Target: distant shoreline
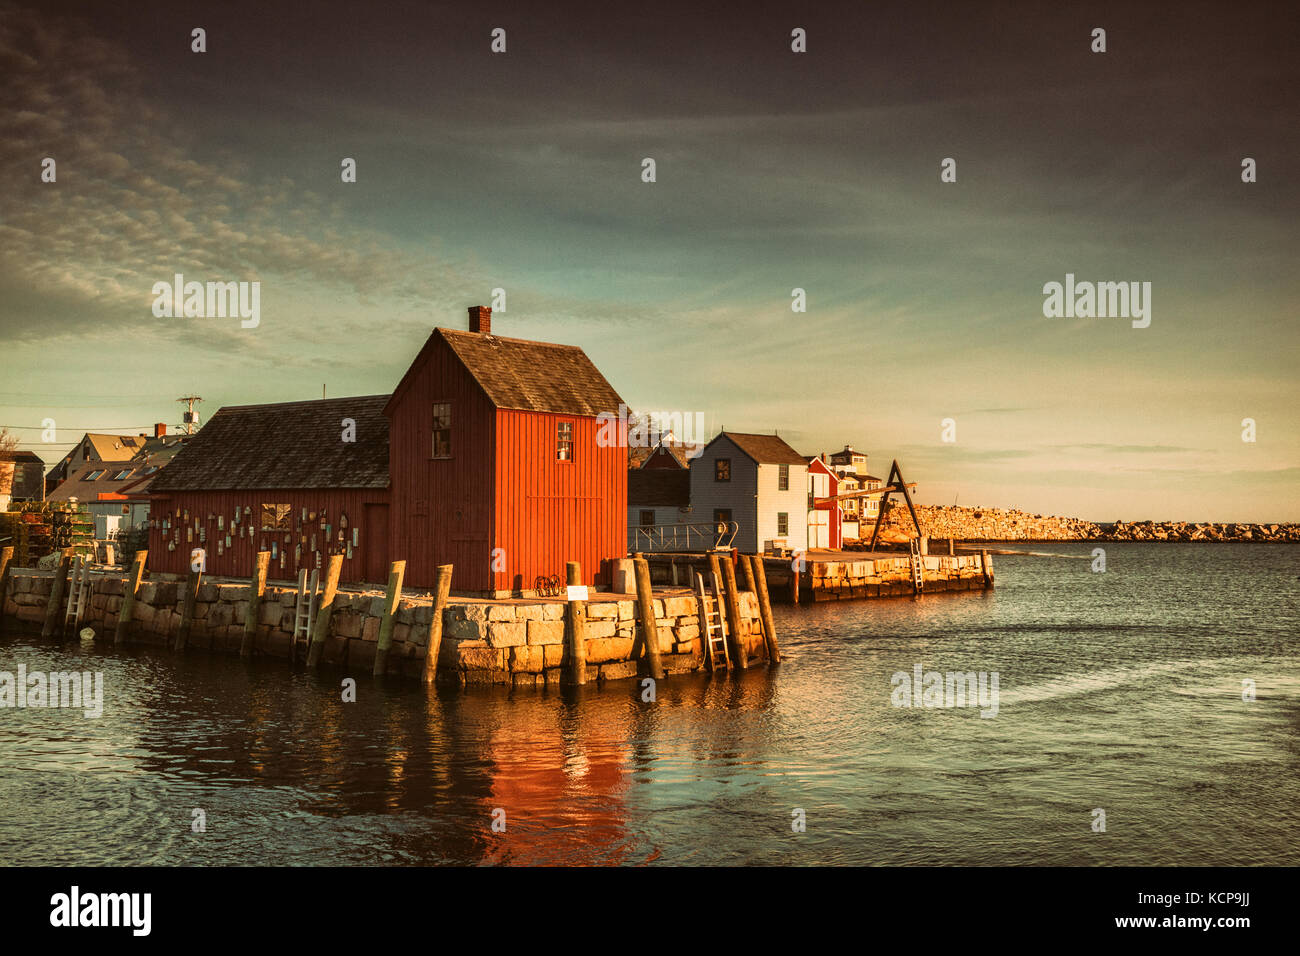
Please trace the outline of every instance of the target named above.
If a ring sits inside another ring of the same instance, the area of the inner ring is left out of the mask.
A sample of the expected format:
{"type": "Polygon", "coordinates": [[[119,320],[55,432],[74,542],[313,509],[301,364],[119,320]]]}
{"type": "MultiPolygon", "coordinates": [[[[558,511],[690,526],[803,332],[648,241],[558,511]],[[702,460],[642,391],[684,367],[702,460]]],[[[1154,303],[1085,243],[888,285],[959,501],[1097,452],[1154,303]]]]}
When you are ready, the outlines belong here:
{"type": "MultiPolygon", "coordinates": [[[[1121,521],[1102,523],[1075,518],[1028,513],[1017,510],[960,506],[916,505],[916,513],[923,533],[932,538],[975,542],[1122,541],[1142,541],[1275,543],[1300,542],[1300,522],[1257,522],[1121,521]]],[[[915,529],[906,504],[894,501],[886,514],[881,529],[895,535],[915,535],[915,529]]],[[[872,522],[866,519],[859,527],[859,540],[869,541],[872,522]]]]}

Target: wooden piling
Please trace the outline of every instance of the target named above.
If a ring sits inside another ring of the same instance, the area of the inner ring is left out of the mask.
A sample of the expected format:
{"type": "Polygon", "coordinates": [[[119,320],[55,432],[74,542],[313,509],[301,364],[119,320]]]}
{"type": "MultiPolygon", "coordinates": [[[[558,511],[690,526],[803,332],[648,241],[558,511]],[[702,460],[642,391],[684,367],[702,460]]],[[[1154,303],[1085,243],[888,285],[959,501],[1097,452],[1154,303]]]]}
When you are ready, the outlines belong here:
{"type": "Polygon", "coordinates": [[[988,549],[981,549],[980,554],[982,575],[985,589],[991,589],[993,585],[992,575],[989,562],[988,549]]]}
{"type": "Polygon", "coordinates": [[[747,653],[742,636],[741,623],[734,562],[728,557],[726,561],[721,561],[724,578],[724,596],[728,621],[729,638],[731,643],[730,649],[733,666],[742,669],[747,669],[747,653]]]}
{"type": "Polygon", "coordinates": [[[5,629],[5,623],[4,610],[8,585],[11,574],[10,569],[15,551],[13,545],[0,550],[0,633],[5,629]]]}
{"type": "Polygon", "coordinates": [[[740,566],[742,588],[744,590],[756,593],[756,585],[751,564],[750,566],[749,556],[742,553],[738,558],[740,566]]]}
{"type": "MultiPolygon", "coordinates": [[[[566,611],[566,642],[568,646],[568,666],[564,675],[567,683],[579,686],[586,685],[586,603],[578,600],[568,600],[566,611]]],[[[566,577],[568,585],[573,586],[583,585],[579,562],[567,562],[566,577]]]]}
{"type": "Polygon", "coordinates": [[[758,602],[769,663],[780,663],[781,659],[766,579],[762,556],[755,554],[749,559],[755,584],[755,590],[758,602]]]}
{"type": "Polygon", "coordinates": [[[191,569],[187,577],[184,590],[180,623],[174,645],[174,650],[180,651],[186,648],[192,626],[197,600],[197,594],[202,582],[203,572],[191,569]]]}
{"type": "Polygon", "coordinates": [[[243,659],[251,657],[255,642],[260,614],[260,608],[264,594],[271,556],[270,551],[259,551],[256,556],[254,573],[250,581],[245,614],[244,630],[241,642],[240,655],[243,659]]]}
{"type": "Polygon", "coordinates": [[[453,565],[439,565],[436,570],[435,587],[435,596],[422,676],[426,684],[433,683],[436,679],[437,669],[442,637],[444,611],[448,600],[453,569],[453,565]]]}
{"type": "Polygon", "coordinates": [[[324,648],[325,642],[329,632],[341,569],[344,555],[334,554],[329,557],[324,588],[312,635],[307,660],[308,670],[317,670],[324,648]]]}
{"type": "Polygon", "coordinates": [[[643,557],[634,560],[634,566],[640,621],[645,640],[650,675],[655,681],[664,680],[664,671],[660,655],[657,621],[655,616],[648,561],[643,557]]]}
{"type": "Polygon", "coordinates": [[[41,637],[46,638],[52,637],[59,625],[59,615],[73,553],[72,548],[66,548],[62,553],[52,583],[50,594],[48,599],[41,637]]]}
{"type": "MultiPolygon", "coordinates": [[[[711,576],[708,580],[714,580],[723,581],[723,576],[718,553],[711,551],[708,555],[708,561],[709,571],[711,576]]],[[[722,609],[718,608],[718,613],[722,614],[722,609]]]]}
{"type": "Polygon", "coordinates": [[[114,639],[115,647],[125,643],[130,630],[136,601],[148,554],[147,550],[136,551],[134,559],[123,585],[122,601],[115,630],[114,639]]]}
{"type": "Polygon", "coordinates": [[[390,562],[390,570],[381,620],[373,669],[373,677],[381,677],[386,674],[388,657],[390,652],[396,612],[400,599],[406,564],[405,560],[390,562]]]}
{"type": "Polygon", "coordinates": [[[791,561],[790,582],[789,586],[791,603],[797,606],[800,601],[800,573],[797,566],[798,562],[791,561]]]}

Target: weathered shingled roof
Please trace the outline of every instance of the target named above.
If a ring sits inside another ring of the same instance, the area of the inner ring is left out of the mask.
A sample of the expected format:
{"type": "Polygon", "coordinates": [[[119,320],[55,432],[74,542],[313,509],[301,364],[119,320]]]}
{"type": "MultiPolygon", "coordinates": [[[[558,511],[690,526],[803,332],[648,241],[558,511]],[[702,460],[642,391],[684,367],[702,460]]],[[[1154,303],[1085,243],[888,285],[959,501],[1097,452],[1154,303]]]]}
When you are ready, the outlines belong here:
{"type": "Polygon", "coordinates": [[[388,421],[382,411],[390,396],[381,395],[310,401],[222,407],[159,474],[150,488],[151,492],[214,490],[336,488],[383,488],[388,486],[388,421]],[[342,418],[352,418],[356,424],[356,442],[342,442],[342,418]]]}
{"type": "Polygon", "coordinates": [[[630,469],[628,473],[628,507],[659,507],[676,506],[684,509],[690,502],[690,472],[685,469],[630,469]]]}
{"type": "Polygon", "coordinates": [[[440,334],[496,406],[502,408],[586,416],[594,416],[604,412],[618,414],[621,398],[580,347],[438,328],[434,334],[440,334]]]}
{"type": "Polygon", "coordinates": [[[25,463],[37,463],[44,464],[44,460],[32,452],[25,450],[0,450],[0,462],[25,463]]]}
{"type": "Polygon", "coordinates": [[[790,464],[807,465],[807,460],[777,435],[737,433],[724,431],[715,437],[714,441],[724,436],[728,438],[743,452],[758,464],[790,464]]]}

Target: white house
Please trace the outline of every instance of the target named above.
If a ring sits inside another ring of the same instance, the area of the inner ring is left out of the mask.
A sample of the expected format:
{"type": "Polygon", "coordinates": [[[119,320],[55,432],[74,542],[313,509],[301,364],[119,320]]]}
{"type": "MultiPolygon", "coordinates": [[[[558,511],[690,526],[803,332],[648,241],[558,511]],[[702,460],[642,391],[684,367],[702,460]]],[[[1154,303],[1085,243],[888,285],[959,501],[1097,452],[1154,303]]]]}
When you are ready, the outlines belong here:
{"type": "Polygon", "coordinates": [[[766,549],[768,542],[783,541],[790,549],[805,550],[807,546],[808,481],[806,460],[777,435],[769,435],[720,432],[690,464],[690,500],[694,521],[736,522],[739,530],[733,545],[743,552],[754,553],[766,549]]]}

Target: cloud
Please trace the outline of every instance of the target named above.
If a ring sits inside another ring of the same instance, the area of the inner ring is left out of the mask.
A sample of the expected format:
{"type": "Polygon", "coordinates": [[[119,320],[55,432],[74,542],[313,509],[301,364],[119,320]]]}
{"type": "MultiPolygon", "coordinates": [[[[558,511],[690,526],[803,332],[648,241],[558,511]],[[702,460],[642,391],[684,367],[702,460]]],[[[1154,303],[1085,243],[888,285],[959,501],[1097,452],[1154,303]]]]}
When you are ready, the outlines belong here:
{"type": "MultiPolygon", "coordinates": [[[[283,176],[253,177],[241,161],[227,155],[195,157],[182,124],[141,97],[140,77],[127,50],[92,36],[82,22],[7,6],[0,17],[0,71],[9,74],[9,91],[0,106],[0,167],[14,171],[14,180],[0,194],[0,296],[8,305],[0,314],[0,342],[127,328],[137,333],[175,331],[172,320],[153,317],[151,286],[178,273],[195,280],[302,283],[343,296],[428,302],[432,288],[460,292],[467,277],[428,250],[398,250],[385,234],[349,225],[337,204],[283,176]],[[56,160],[57,182],[40,182],[41,160],[47,156],[56,160]]],[[[207,326],[202,334],[210,348],[245,348],[249,342],[231,327],[207,326]]]]}

